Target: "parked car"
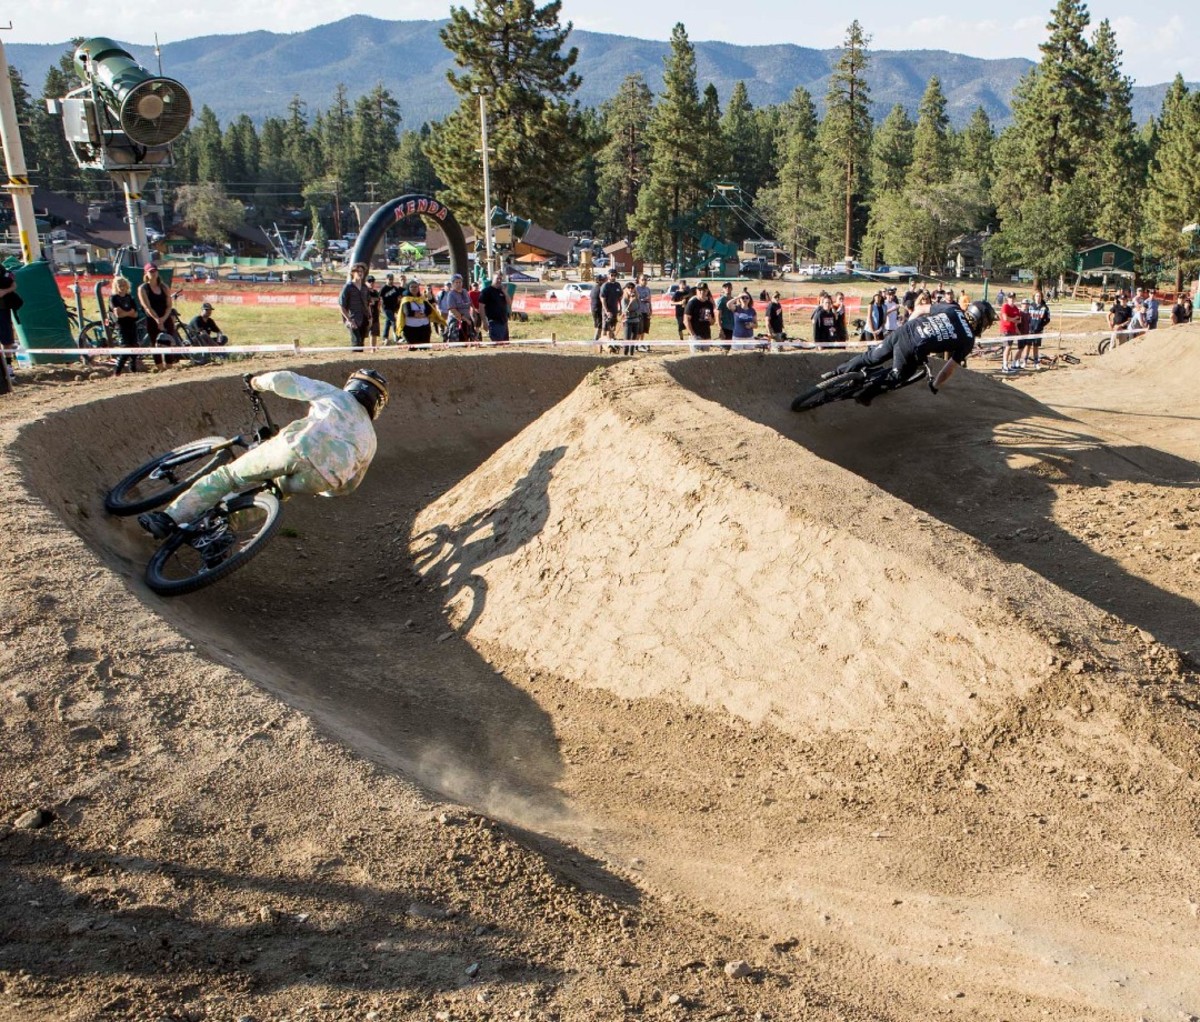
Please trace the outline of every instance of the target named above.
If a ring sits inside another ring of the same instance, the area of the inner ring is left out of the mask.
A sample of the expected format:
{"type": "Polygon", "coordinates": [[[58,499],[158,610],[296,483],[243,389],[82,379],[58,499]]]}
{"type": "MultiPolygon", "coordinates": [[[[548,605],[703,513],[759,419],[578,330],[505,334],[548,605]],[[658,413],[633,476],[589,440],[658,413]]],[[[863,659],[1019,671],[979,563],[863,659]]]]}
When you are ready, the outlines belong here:
{"type": "Polygon", "coordinates": [[[546,298],[552,300],[575,300],[582,297],[590,297],[591,285],[577,282],[569,282],[547,292],[546,298]]]}
{"type": "Polygon", "coordinates": [[[739,266],[739,275],[743,277],[756,278],[767,280],[772,279],[775,275],[775,268],[768,260],[761,258],[742,261],[739,266]]]}

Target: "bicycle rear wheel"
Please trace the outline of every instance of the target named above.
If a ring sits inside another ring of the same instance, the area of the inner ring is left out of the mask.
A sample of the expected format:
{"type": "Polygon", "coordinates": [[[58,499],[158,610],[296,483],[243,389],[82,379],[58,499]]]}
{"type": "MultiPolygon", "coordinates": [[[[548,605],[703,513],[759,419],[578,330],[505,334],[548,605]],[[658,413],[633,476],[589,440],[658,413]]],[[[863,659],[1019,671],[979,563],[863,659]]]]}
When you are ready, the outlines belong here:
{"type": "Polygon", "coordinates": [[[197,479],[218,467],[232,460],[234,456],[225,437],[209,437],[175,448],[149,461],[124,478],[109,491],[105,498],[105,508],[111,515],[128,516],[148,511],[168,503],[191,486],[197,479]]]}
{"type": "Polygon", "coordinates": [[[213,584],[239,569],[260,553],[279,528],[281,507],[278,497],[268,489],[236,496],[228,501],[222,510],[214,512],[225,520],[232,542],[220,560],[207,558],[188,543],[186,533],[177,530],[153,555],[146,568],[145,579],[150,589],[163,596],[183,595],[213,584]]]}
{"type": "Polygon", "coordinates": [[[849,397],[862,386],[867,376],[861,370],[842,374],[820,382],[816,386],[796,397],[791,404],[791,410],[795,412],[810,410],[819,406],[849,397]]]}

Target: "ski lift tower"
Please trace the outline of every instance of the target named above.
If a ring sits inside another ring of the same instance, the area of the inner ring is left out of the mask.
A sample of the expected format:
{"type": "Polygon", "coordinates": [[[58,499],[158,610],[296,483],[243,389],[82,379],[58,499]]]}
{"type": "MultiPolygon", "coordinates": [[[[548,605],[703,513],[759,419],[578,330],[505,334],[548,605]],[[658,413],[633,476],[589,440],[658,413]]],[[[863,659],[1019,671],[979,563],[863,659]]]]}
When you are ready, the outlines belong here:
{"type": "Polygon", "coordinates": [[[178,81],[148,72],[112,39],[94,38],[83,41],[76,49],[73,60],[83,86],[59,100],[47,100],[48,111],[62,118],[65,136],[80,168],[107,171],[123,188],[133,250],[140,264],[151,261],[146,232],[143,190],[152,173],[174,164],[170,144],[184,131],[192,113],[190,95],[178,81]]]}

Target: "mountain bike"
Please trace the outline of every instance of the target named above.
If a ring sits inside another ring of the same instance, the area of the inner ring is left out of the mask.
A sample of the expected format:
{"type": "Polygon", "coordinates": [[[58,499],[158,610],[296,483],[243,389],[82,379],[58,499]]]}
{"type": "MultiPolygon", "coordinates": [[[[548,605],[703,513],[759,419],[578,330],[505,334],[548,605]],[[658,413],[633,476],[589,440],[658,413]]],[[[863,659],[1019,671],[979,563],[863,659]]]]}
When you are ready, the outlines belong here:
{"type": "MultiPolygon", "coordinates": [[[[146,564],[145,581],[154,592],[167,596],[187,594],[216,582],[249,563],[275,534],[281,523],[281,491],[273,481],[266,481],[225,497],[197,521],[171,532],[146,564]]],[[[242,377],[251,407],[251,420],[244,432],[228,437],[210,436],[175,448],[148,461],[116,484],[105,497],[105,509],[116,516],[129,516],[162,507],[190,488],[200,477],[233,460],[237,454],[257,446],[279,432],[259,394],[250,385],[250,375],[242,377]]]]}
{"type": "Polygon", "coordinates": [[[791,404],[791,409],[796,412],[810,410],[829,403],[852,398],[867,403],[876,396],[906,387],[925,379],[932,388],[934,378],[927,362],[921,364],[906,377],[891,385],[886,381],[893,364],[890,360],[877,366],[838,374],[821,381],[809,390],[796,397],[791,404]]]}

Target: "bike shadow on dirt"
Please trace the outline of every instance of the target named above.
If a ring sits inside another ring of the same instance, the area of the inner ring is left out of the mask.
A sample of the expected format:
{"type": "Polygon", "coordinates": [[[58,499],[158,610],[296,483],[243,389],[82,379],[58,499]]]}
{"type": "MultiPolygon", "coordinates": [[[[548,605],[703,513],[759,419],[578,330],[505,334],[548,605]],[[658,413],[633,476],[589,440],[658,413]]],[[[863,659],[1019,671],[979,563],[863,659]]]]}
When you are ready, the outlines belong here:
{"type": "MultiPolygon", "coordinates": [[[[143,852],[139,854],[104,853],[73,843],[68,825],[60,820],[40,832],[15,832],[6,843],[6,882],[0,893],[0,911],[6,920],[0,968],[33,987],[104,976],[155,986],[173,1008],[217,993],[255,997],[294,989],[297,983],[316,983],[349,994],[372,993],[426,997],[461,990],[464,971],[472,962],[483,963],[477,980],[502,984],[557,983],[566,975],[522,953],[523,934],[496,924],[493,911],[478,916],[470,904],[440,898],[425,884],[407,885],[402,877],[356,881],[346,877],[363,875],[352,858],[329,857],[303,870],[226,868],[143,852]],[[144,883],[173,892],[156,905],[138,897],[134,889],[144,883]],[[129,877],[119,889],[87,878],[129,877]],[[206,900],[218,907],[217,915],[191,909],[206,900]],[[203,988],[187,982],[203,976],[203,988]]],[[[463,813],[445,829],[476,833],[480,853],[511,835],[463,813]]],[[[123,1007],[119,997],[104,1009],[114,1017],[142,1017],[144,989],[132,988],[123,1007]]]]}
{"type": "MultiPolygon", "coordinates": [[[[1182,650],[1200,649],[1195,602],[1133,574],[1080,538],[1088,529],[1063,527],[1054,519],[1055,506],[1067,489],[1094,490],[1097,498],[1122,482],[1156,487],[1186,496],[1200,490],[1200,464],[1095,430],[1013,388],[977,373],[962,372],[936,397],[921,385],[877,399],[867,408],[845,401],[800,414],[790,412],[791,399],[837,362],[837,356],[804,355],[793,358],[752,357],[720,360],[681,360],[666,367],[676,381],[698,395],[772,430],[981,542],[1003,560],[1022,564],[1055,584],[1182,650]]],[[[1128,513],[1109,508],[1104,514],[1136,514],[1136,506],[1128,513]]]]}

